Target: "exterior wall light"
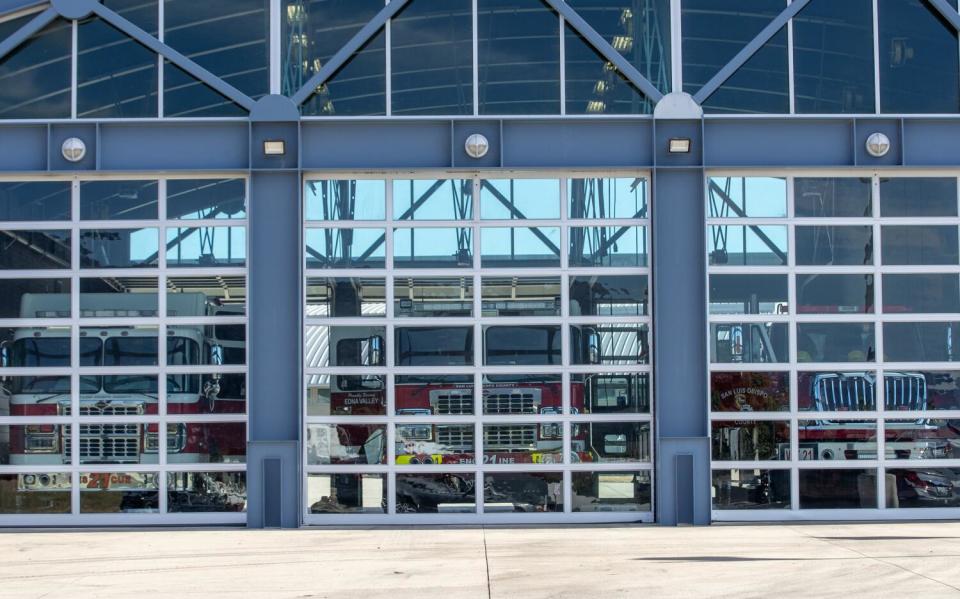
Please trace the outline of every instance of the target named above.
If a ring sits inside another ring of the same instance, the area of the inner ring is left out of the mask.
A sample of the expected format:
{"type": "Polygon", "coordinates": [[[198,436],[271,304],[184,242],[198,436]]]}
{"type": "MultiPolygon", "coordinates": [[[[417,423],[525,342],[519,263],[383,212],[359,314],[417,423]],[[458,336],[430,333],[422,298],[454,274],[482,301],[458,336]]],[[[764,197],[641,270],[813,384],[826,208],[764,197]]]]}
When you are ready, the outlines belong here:
{"type": "Polygon", "coordinates": [[[263,142],[263,151],[266,156],[281,156],[285,155],[285,142],[282,140],[268,140],[263,142]]]}
{"type": "Polygon", "coordinates": [[[84,142],[80,138],[72,137],[65,140],[61,147],[62,156],[68,161],[74,163],[79,162],[86,156],[86,147],[84,142]]]}
{"type": "Polygon", "coordinates": [[[866,149],[869,154],[874,157],[883,157],[889,152],[891,144],[889,139],[884,133],[875,132],[868,137],[866,141],[866,149]]]}
{"type": "Polygon", "coordinates": [[[668,149],[669,153],[689,153],[691,148],[691,139],[687,138],[671,138],[669,140],[668,149]]]}
{"type": "Polygon", "coordinates": [[[486,155],[489,149],[489,143],[487,138],[481,134],[472,134],[467,139],[465,143],[465,150],[468,155],[473,158],[478,159],[486,155]]]}

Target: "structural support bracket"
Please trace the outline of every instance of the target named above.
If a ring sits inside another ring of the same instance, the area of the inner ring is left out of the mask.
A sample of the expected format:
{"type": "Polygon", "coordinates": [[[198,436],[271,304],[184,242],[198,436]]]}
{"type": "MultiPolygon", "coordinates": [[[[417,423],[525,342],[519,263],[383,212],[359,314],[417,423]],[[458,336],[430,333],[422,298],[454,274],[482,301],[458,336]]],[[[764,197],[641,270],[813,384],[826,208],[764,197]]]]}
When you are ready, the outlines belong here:
{"type": "Polygon", "coordinates": [[[954,29],[960,32],[960,13],[956,10],[956,5],[952,5],[946,0],[927,0],[932,7],[945,19],[951,24],[954,29]]]}
{"type": "Polygon", "coordinates": [[[26,41],[32,36],[54,21],[58,16],[57,11],[51,7],[40,13],[18,30],[0,43],[0,59],[2,59],[26,41]]]}

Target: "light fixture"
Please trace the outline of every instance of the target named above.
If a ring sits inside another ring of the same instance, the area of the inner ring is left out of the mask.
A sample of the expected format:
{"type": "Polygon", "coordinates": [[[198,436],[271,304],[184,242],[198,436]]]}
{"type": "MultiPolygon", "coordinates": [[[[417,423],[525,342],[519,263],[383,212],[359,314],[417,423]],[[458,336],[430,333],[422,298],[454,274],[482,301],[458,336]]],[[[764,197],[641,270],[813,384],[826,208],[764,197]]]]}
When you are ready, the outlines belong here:
{"type": "Polygon", "coordinates": [[[611,44],[615,50],[622,52],[630,50],[633,44],[633,40],[632,36],[626,35],[615,35],[611,44]]]}
{"type": "Polygon", "coordinates": [[[606,104],[600,100],[589,100],[586,109],[588,113],[601,113],[605,112],[606,108],[606,104]]]}
{"type": "Polygon", "coordinates": [[[884,133],[875,132],[868,137],[866,141],[866,150],[871,156],[879,158],[884,156],[889,152],[891,144],[889,139],[884,133]]]}
{"type": "Polygon", "coordinates": [[[267,140],[263,142],[263,151],[266,156],[280,156],[285,155],[285,142],[282,140],[267,140]]]}
{"type": "Polygon", "coordinates": [[[465,146],[466,153],[471,157],[477,159],[481,158],[486,155],[489,149],[489,141],[484,135],[476,133],[471,135],[466,139],[465,146]]]}
{"type": "Polygon", "coordinates": [[[669,153],[689,153],[691,148],[691,139],[687,138],[670,138],[669,140],[668,149],[669,153]]]}
{"type": "Polygon", "coordinates": [[[75,163],[80,161],[86,156],[86,147],[84,142],[80,139],[76,137],[70,137],[63,142],[61,148],[61,152],[63,156],[67,161],[75,163]]]}

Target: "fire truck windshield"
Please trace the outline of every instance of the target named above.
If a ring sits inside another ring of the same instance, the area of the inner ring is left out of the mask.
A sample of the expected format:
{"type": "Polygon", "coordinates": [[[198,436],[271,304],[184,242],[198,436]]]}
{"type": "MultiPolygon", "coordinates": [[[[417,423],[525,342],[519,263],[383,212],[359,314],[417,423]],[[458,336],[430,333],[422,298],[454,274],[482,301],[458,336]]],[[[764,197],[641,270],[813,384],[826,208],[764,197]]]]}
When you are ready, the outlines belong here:
{"type": "Polygon", "coordinates": [[[560,328],[556,326],[526,326],[522,327],[490,327],[485,333],[485,365],[538,365],[559,364],[561,360],[561,335],[560,328]]]}

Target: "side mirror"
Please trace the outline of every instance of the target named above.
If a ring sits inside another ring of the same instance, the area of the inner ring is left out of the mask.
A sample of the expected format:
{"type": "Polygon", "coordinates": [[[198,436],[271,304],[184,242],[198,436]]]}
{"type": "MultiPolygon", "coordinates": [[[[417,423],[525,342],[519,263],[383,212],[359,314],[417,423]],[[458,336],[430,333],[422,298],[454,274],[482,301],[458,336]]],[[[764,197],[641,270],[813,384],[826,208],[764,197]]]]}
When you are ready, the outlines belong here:
{"type": "Polygon", "coordinates": [[[10,366],[11,359],[9,346],[6,341],[0,344],[0,367],[5,368],[11,367],[10,366]]]}
{"type": "Polygon", "coordinates": [[[223,346],[218,344],[210,345],[209,354],[209,362],[211,365],[215,365],[219,366],[224,364],[224,353],[223,346]]]}
{"type": "Polygon", "coordinates": [[[587,360],[589,364],[600,364],[601,360],[601,355],[600,340],[599,336],[595,331],[591,331],[587,337],[587,360]]]}
{"type": "Polygon", "coordinates": [[[367,339],[367,358],[366,365],[377,366],[383,365],[385,359],[383,349],[383,338],[379,336],[372,336],[367,339]]]}

